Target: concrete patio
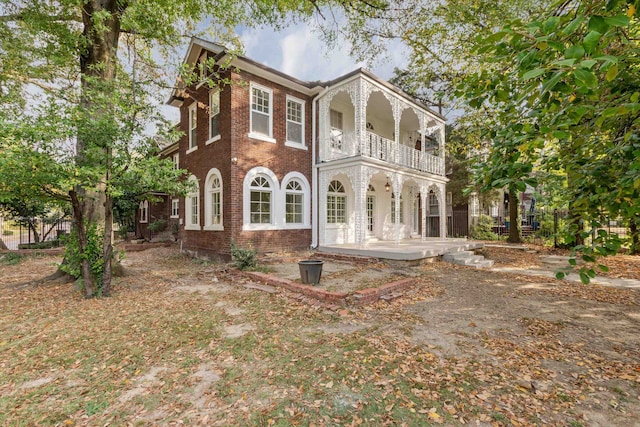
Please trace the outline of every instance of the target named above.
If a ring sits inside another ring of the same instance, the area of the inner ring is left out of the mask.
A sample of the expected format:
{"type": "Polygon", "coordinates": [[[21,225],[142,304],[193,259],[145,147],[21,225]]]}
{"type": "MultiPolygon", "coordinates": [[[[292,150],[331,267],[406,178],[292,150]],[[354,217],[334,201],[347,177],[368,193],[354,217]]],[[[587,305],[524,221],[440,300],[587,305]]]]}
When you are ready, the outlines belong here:
{"type": "Polygon", "coordinates": [[[398,242],[392,241],[374,241],[359,245],[351,243],[320,246],[317,249],[318,252],[339,254],[368,257],[392,260],[407,261],[413,261],[428,258],[439,257],[447,253],[452,253],[479,249],[483,247],[483,243],[459,238],[449,238],[445,239],[437,238],[427,238],[426,240],[416,239],[405,239],[398,242]]]}

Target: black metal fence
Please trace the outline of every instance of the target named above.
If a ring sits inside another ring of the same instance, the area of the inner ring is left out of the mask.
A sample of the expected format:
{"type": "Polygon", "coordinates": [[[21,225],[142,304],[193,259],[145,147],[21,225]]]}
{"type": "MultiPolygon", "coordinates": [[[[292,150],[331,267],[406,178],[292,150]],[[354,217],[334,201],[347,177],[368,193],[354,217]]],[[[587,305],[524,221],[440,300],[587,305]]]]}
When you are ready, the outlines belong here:
{"type": "Polygon", "coordinates": [[[8,219],[0,216],[0,238],[8,250],[15,250],[25,248],[44,248],[57,246],[62,235],[67,234],[71,231],[72,223],[71,219],[67,217],[24,217],[8,219]]]}

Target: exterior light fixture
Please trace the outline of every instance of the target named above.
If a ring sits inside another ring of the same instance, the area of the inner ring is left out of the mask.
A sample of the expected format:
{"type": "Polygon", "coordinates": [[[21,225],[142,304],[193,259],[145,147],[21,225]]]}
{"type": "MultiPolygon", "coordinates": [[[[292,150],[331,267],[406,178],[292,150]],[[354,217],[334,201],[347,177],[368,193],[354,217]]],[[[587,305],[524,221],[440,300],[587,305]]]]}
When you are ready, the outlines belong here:
{"type": "Polygon", "coordinates": [[[390,192],[391,186],[388,180],[387,179],[387,183],[385,185],[385,190],[386,192],[390,192]]]}

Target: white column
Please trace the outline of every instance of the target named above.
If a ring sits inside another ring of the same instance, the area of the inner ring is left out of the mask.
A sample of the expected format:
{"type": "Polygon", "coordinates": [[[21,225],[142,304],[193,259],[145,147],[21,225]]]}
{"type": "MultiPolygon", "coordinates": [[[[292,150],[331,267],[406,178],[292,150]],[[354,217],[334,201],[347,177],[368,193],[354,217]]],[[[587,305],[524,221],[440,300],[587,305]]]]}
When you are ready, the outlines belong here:
{"type": "Polygon", "coordinates": [[[399,244],[400,238],[400,227],[401,229],[400,220],[400,200],[402,187],[396,174],[393,180],[394,205],[395,212],[394,219],[394,241],[399,244]]]}
{"type": "Polygon", "coordinates": [[[439,203],[440,231],[440,239],[446,239],[447,235],[447,226],[446,219],[447,221],[446,212],[446,201],[445,184],[441,184],[439,187],[440,198],[439,203]]]}
{"type": "Polygon", "coordinates": [[[422,207],[421,218],[422,225],[421,234],[422,240],[426,240],[427,228],[428,203],[428,189],[426,185],[422,185],[420,188],[421,206],[422,207]]]}
{"type": "Polygon", "coordinates": [[[364,174],[361,165],[355,173],[355,182],[352,183],[354,190],[355,203],[354,204],[355,213],[354,211],[355,224],[354,231],[356,244],[360,245],[364,244],[366,237],[366,186],[364,174]]]}

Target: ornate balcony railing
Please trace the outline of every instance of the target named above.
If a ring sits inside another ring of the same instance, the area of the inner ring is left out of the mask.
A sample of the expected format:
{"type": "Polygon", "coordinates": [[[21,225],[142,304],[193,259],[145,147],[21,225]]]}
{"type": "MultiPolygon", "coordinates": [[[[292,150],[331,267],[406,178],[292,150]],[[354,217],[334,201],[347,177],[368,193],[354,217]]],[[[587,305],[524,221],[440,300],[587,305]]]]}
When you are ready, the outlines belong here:
{"type": "Polygon", "coordinates": [[[396,145],[395,141],[390,140],[373,133],[366,131],[364,140],[360,141],[359,148],[360,155],[388,162],[424,172],[431,173],[438,175],[444,175],[445,170],[444,165],[444,159],[440,157],[432,155],[402,144],[396,145]]]}

